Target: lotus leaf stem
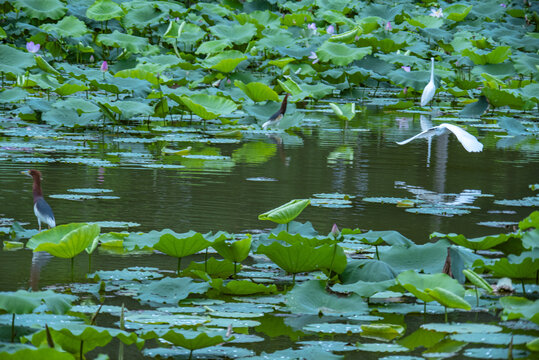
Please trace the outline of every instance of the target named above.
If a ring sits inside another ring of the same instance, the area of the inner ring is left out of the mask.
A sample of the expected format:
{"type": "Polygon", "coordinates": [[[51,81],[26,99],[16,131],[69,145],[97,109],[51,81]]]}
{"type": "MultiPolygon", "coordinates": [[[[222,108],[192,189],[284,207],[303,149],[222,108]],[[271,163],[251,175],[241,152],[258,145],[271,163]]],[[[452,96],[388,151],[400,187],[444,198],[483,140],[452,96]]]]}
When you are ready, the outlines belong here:
{"type": "Polygon", "coordinates": [[[478,290],[477,286],[474,285],[475,290],[476,294],[476,304],[478,308],[479,306],[479,299],[478,290]]]}
{"type": "Polygon", "coordinates": [[[521,279],[522,287],[523,294],[525,295],[526,293],[524,281],[524,279],[521,279]]]}
{"type": "Polygon", "coordinates": [[[376,252],[377,260],[380,260],[379,254],[378,245],[375,245],[376,252]]]}
{"type": "Polygon", "coordinates": [[[448,306],[444,306],[445,313],[444,316],[445,314],[444,318],[446,323],[448,322],[447,307],[448,306]]]}
{"type": "Polygon", "coordinates": [[[85,341],[81,340],[80,347],[80,354],[79,352],[80,359],[83,359],[83,346],[84,342],[85,341]]]}
{"type": "Polygon", "coordinates": [[[74,257],[72,257],[71,260],[71,281],[75,280],[74,279],[74,257]]]}
{"type": "Polygon", "coordinates": [[[14,326],[15,318],[15,313],[13,313],[12,316],[11,333],[11,340],[12,344],[14,342],[15,334],[15,324],[14,326]]]}
{"type": "Polygon", "coordinates": [[[181,259],[183,258],[179,257],[178,256],[177,271],[177,275],[180,276],[181,268],[181,259]]]}

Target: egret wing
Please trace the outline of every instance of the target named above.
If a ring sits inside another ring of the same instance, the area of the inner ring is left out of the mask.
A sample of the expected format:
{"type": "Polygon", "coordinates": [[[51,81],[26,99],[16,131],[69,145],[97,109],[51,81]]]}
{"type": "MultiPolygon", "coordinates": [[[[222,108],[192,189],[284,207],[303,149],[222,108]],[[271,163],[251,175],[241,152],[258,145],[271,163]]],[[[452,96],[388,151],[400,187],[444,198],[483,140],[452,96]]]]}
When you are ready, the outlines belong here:
{"type": "Polygon", "coordinates": [[[397,142],[398,145],[403,145],[408,143],[418,138],[429,138],[435,135],[436,131],[436,127],[432,127],[432,128],[426,130],[410,138],[400,142],[397,142]]]}
{"type": "Polygon", "coordinates": [[[476,137],[472,135],[463,129],[455,125],[444,123],[438,126],[444,128],[450,131],[456,136],[458,140],[462,145],[468,152],[481,152],[483,148],[483,144],[478,141],[476,137]]]}

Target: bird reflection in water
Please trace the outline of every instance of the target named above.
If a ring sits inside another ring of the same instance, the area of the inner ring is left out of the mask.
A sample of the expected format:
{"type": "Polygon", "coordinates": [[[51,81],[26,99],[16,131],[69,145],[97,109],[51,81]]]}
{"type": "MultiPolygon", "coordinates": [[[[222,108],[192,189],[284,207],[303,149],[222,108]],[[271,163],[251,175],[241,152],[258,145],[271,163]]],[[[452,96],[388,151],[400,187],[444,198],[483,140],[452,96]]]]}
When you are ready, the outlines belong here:
{"type": "Polygon", "coordinates": [[[276,134],[272,133],[268,134],[267,135],[267,136],[272,142],[276,144],[277,148],[277,152],[281,161],[285,166],[289,166],[290,162],[290,157],[287,157],[284,148],[282,137],[276,134]]]}

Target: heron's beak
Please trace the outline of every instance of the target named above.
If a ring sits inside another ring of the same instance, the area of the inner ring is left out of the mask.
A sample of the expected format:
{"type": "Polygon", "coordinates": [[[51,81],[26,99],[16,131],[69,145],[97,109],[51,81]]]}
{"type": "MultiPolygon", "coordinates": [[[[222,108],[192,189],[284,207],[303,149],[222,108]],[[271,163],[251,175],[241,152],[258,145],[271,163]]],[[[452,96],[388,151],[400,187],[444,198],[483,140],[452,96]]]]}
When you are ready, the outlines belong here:
{"type": "Polygon", "coordinates": [[[21,171],[21,174],[31,177],[33,176],[30,175],[30,171],[28,170],[23,170],[25,171],[21,171]]]}

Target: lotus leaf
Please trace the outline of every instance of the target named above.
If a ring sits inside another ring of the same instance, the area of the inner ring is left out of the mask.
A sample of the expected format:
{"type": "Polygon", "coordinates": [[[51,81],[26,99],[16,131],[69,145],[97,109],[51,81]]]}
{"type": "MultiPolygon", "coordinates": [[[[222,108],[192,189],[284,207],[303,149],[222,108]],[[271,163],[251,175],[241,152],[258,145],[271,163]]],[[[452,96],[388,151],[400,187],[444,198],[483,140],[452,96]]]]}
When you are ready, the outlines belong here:
{"type": "Polygon", "coordinates": [[[61,225],[42,232],[32,237],[26,246],[34,250],[34,252],[41,251],[45,251],[54,256],[65,258],[72,258],[87,248],[100,233],[100,228],[97,224],[71,223],[73,224],[61,225]]]}
{"type": "Polygon", "coordinates": [[[136,54],[141,53],[145,50],[149,43],[148,39],[132,35],[119,32],[116,30],[111,34],[102,34],[98,35],[97,40],[98,42],[108,46],[115,47],[119,47],[136,54]]]}
{"type": "Polygon", "coordinates": [[[322,61],[329,61],[338,66],[345,66],[350,64],[355,60],[359,60],[372,53],[372,46],[358,48],[346,45],[341,43],[331,42],[325,42],[317,51],[318,58],[322,61]]]}
{"type": "Polygon", "coordinates": [[[392,286],[396,284],[395,280],[386,280],[377,282],[373,282],[363,281],[360,280],[354,283],[345,285],[337,284],[332,287],[332,290],[336,292],[352,292],[360,296],[365,297],[371,297],[377,293],[385,291],[392,286]]]}
{"type": "Polygon", "coordinates": [[[357,314],[366,314],[368,311],[368,306],[360,297],[354,294],[348,297],[340,297],[330,294],[325,291],[325,281],[310,280],[294,287],[294,288],[285,295],[286,303],[290,310],[294,313],[319,315],[320,314],[328,315],[357,314]]]}
{"type": "Polygon", "coordinates": [[[377,323],[375,324],[361,325],[361,329],[362,331],[361,336],[377,339],[388,341],[392,340],[403,335],[405,331],[404,327],[400,325],[392,324],[377,323]]]}
{"type": "Polygon", "coordinates": [[[254,25],[250,23],[246,23],[242,25],[235,23],[231,24],[220,24],[210,27],[209,30],[217,37],[221,39],[225,39],[235,44],[243,44],[248,43],[255,34],[257,29],[254,25]]]}
{"type": "Polygon", "coordinates": [[[44,24],[39,27],[48,33],[52,32],[56,33],[60,37],[80,37],[87,33],[88,31],[85,23],[81,21],[77,18],[73,16],[67,16],[55,24],[44,24]]]}
{"type": "Polygon", "coordinates": [[[353,284],[359,281],[370,282],[381,282],[395,279],[398,274],[392,267],[383,261],[375,260],[350,260],[341,276],[341,278],[343,283],[348,285],[353,284]]]}
{"type": "Polygon", "coordinates": [[[7,73],[11,73],[15,75],[22,74],[26,71],[26,68],[35,64],[34,56],[33,55],[16,49],[10,46],[6,45],[0,44],[0,72],[7,73]]]}
{"type": "Polygon", "coordinates": [[[523,230],[527,230],[531,228],[539,228],[539,211],[534,211],[526,218],[519,222],[519,229],[523,230]]]}
{"type": "Polygon", "coordinates": [[[533,322],[539,325],[539,300],[534,301],[521,297],[508,296],[500,298],[500,303],[503,308],[503,318],[509,320],[521,318],[524,318],[533,322]]]}
{"type": "Polygon", "coordinates": [[[257,284],[249,280],[232,280],[225,283],[223,279],[213,279],[210,283],[212,287],[225,294],[240,295],[249,295],[261,293],[266,294],[273,293],[277,291],[277,287],[273,284],[269,285],[257,284]]]}
{"type": "Polygon", "coordinates": [[[339,119],[343,120],[347,120],[349,121],[353,119],[356,113],[355,108],[355,103],[346,104],[340,105],[333,103],[329,104],[339,119]]]}
{"type": "Polygon", "coordinates": [[[408,349],[413,350],[420,347],[430,348],[441,341],[446,335],[442,333],[435,331],[428,330],[421,328],[419,328],[411,334],[403,338],[398,340],[397,343],[408,348],[408,349]]]}
{"type": "Polygon", "coordinates": [[[198,271],[206,272],[210,277],[227,278],[231,276],[235,273],[235,264],[231,261],[227,259],[220,260],[216,260],[214,257],[210,257],[206,262],[202,263],[195,262],[191,262],[188,267],[183,270],[184,276],[188,276],[197,277],[198,271]]]}
{"type": "Polygon", "coordinates": [[[203,235],[194,231],[190,231],[182,234],[162,234],[158,242],[153,245],[154,249],[162,252],[168,255],[181,258],[190,255],[194,254],[209,247],[211,243],[205,239],[203,235]]]}
{"type": "Polygon", "coordinates": [[[67,9],[61,1],[57,0],[14,0],[14,6],[19,9],[23,10],[30,17],[36,19],[43,20],[48,18],[53,19],[57,19],[62,17],[66,13],[67,9]]]}
{"type": "Polygon", "coordinates": [[[234,85],[238,87],[250,98],[254,101],[257,102],[270,100],[273,101],[280,101],[280,100],[276,92],[266,85],[262,83],[258,82],[253,82],[246,84],[238,80],[234,81],[234,85]]]}
{"type": "Polygon", "coordinates": [[[222,335],[216,335],[214,336],[208,335],[208,333],[190,330],[181,330],[177,329],[175,330],[171,330],[161,336],[160,337],[174,344],[174,345],[182,347],[192,351],[195,350],[217,345],[226,341],[232,340],[234,337],[225,340],[222,335]]]}
{"type": "Polygon", "coordinates": [[[86,17],[98,21],[105,21],[113,19],[119,19],[123,17],[124,13],[120,6],[116,3],[111,0],[97,0],[86,10],[86,17]]]}
{"type": "Polygon", "coordinates": [[[310,203],[310,199],[296,199],[291,201],[267,212],[259,215],[258,218],[260,220],[270,220],[277,223],[282,224],[286,224],[295,219],[310,203]]]}
{"type": "Polygon", "coordinates": [[[209,120],[216,118],[222,115],[226,115],[236,110],[237,106],[233,101],[220,96],[201,94],[195,94],[188,97],[186,96],[181,96],[181,101],[193,112],[204,119],[209,120]]]}
{"type": "Polygon", "coordinates": [[[483,289],[489,293],[490,293],[494,292],[490,284],[485,281],[481,276],[473,271],[474,270],[465,269],[463,272],[467,279],[474,285],[483,289]]]}
{"type": "Polygon", "coordinates": [[[464,299],[461,296],[457,295],[451,291],[444,289],[446,288],[436,287],[433,289],[427,289],[429,288],[424,289],[424,292],[441,304],[446,307],[457,308],[467,310],[471,310],[471,305],[464,299]]]}
{"type": "Polygon", "coordinates": [[[47,305],[48,310],[56,314],[62,314],[71,308],[71,303],[74,299],[74,296],[56,293],[50,290],[45,291],[29,292],[25,290],[19,290],[15,292],[0,292],[0,308],[9,313],[16,314],[26,314],[31,313],[43,302],[47,305]]]}
{"type": "Polygon", "coordinates": [[[494,325],[475,323],[451,323],[447,324],[439,323],[430,323],[421,325],[421,329],[429,330],[446,333],[455,334],[491,333],[497,333],[502,331],[502,327],[494,325]]]}
{"type": "Polygon", "coordinates": [[[6,352],[7,348],[3,346],[2,352],[0,352],[0,358],[8,360],[33,359],[63,360],[72,360],[75,358],[72,354],[51,348],[47,347],[36,348],[34,347],[22,347],[17,350],[13,352],[6,352]]]}
{"type": "MultiPolygon", "coordinates": [[[[464,288],[458,282],[458,281],[443,273],[433,274],[421,274],[417,273],[413,270],[409,270],[401,273],[397,276],[397,282],[419,299],[425,302],[430,302],[437,299],[433,298],[427,290],[437,288],[442,288],[462,298],[464,295],[464,288]]],[[[438,296],[435,292],[435,296],[441,297],[442,295],[438,296]]],[[[443,304],[441,305],[448,306],[443,304]]]]}
{"type": "MultiPolygon", "coordinates": [[[[484,267],[492,271],[496,276],[501,277],[508,277],[514,279],[520,279],[535,278],[539,269],[539,258],[526,257],[517,262],[513,262],[506,258],[502,258],[498,260],[492,264],[483,264],[484,267]]],[[[482,262],[481,260],[476,263],[481,264],[482,262]]]]}
{"type": "Polygon", "coordinates": [[[224,241],[215,242],[210,245],[224,258],[234,262],[235,263],[241,262],[246,259],[249,254],[251,247],[251,236],[249,235],[248,237],[243,239],[234,241],[229,243],[224,241]]]}
{"type": "Polygon", "coordinates": [[[168,277],[163,279],[146,284],[140,287],[140,293],[136,298],[143,302],[177,305],[178,302],[188,297],[190,293],[204,294],[209,288],[209,284],[205,283],[195,282],[189,278],[170,278],[168,277]]]}
{"type": "Polygon", "coordinates": [[[464,49],[461,54],[470,58],[474,63],[478,65],[491,64],[498,64],[504,62],[511,54],[511,47],[507,46],[498,46],[490,52],[485,51],[478,49],[474,51],[470,49],[464,49]]]}
{"type": "MultiPolygon", "coordinates": [[[[145,80],[153,85],[159,85],[159,80],[155,74],[151,72],[141,69],[126,69],[117,72],[114,76],[117,77],[124,78],[128,79],[128,78],[132,78],[141,80],[145,80]]],[[[117,86],[113,84],[118,82],[117,81],[111,80],[112,86],[117,86]]],[[[132,89],[133,84],[129,83],[128,89],[132,89]]],[[[146,86],[146,83],[141,83],[140,86],[146,86]]],[[[132,81],[132,79],[129,79],[129,81],[132,81]]],[[[118,85],[122,85],[119,82],[118,85]]]]}
{"type": "Polygon", "coordinates": [[[480,237],[478,238],[468,239],[463,235],[458,235],[453,233],[445,234],[435,232],[430,235],[431,238],[434,237],[446,238],[457,244],[473,250],[475,251],[480,250],[487,250],[496,246],[510,239],[512,235],[502,234],[497,235],[480,237]]]}
{"type": "Polygon", "coordinates": [[[223,72],[228,73],[234,71],[237,66],[248,58],[244,54],[236,50],[227,50],[229,51],[224,51],[214,56],[208,58],[204,60],[202,64],[205,68],[212,69],[223,72]]]}
{"type": "Polygon", "coordinates": [[[463,21],[471,10],[473,6],[469,6],[458,4],[454,4],[444,9],[444,15],[450,20],[452,20],[458,22],[463,21]]]}
{"type": "Polygon", "coordinates": [[[408,350],[408,349],[404,347],[397,344],[375,343],[359,343],[358,342],[357,347],[359,351],[376,352],[404,352],[408,350]]]}

